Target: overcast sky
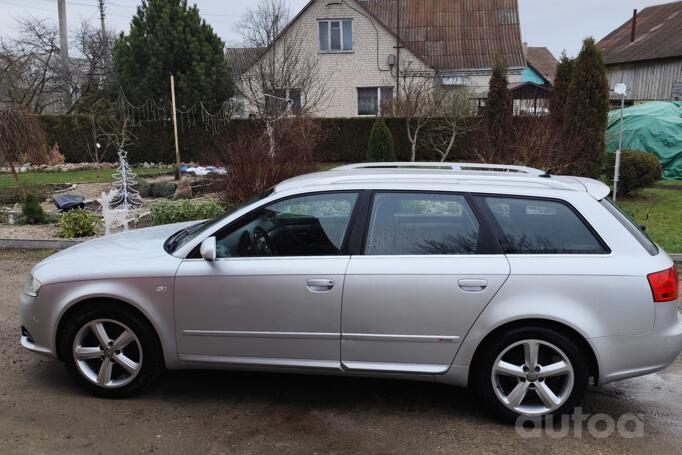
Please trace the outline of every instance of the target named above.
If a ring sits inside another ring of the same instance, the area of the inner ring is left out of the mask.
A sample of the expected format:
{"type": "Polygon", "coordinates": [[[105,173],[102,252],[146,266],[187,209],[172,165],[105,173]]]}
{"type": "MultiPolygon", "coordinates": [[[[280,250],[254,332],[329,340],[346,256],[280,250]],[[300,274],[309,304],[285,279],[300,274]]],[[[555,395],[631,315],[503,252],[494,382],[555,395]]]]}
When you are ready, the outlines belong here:
{"type": "MultiPolygon", "coordinates": [[[[653,4],[667,3],[669,0],[519,0],[523,40],[528,42],[530,46],[546,46],[558,57],[564,48],[570,55],[574,55],[579,51],[581,39],[591,34],[598,40],[629,19],[634,8],[642,9],[653,4]]],[[[188,0],[199,5],[201,15],[210,23],[221,38],[228,43],[236,43],[239,38],[235,31],[235,25],[243,12],[258,0],[188,0]]],[[[57,22],[57,0],[0,0],[0,35],[6,36],[15,33],[16,25],[14,18],[27,15],[48,18],[57,22]]],[[[127,31],[131,17],[135,12],[139,0],[105,0],[108,23],[118,31],[127,31]]],[[[98,0],[67,0],[68,26],[72,30],[84,19],[95,22],[99,20],[98,0]]],[[[308,0],[287,0],[291,8],[292,14],[296,13],[306,4],[308,0]]]]}

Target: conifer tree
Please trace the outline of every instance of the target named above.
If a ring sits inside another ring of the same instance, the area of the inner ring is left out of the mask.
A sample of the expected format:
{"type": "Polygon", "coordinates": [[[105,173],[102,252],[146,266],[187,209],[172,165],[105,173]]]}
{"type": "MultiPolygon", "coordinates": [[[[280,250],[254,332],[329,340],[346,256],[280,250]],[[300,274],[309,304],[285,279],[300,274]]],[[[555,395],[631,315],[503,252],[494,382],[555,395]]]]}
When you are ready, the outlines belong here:
{"type": "Polygon", "coordinates": [[[188,7],[187,0],[143,0],[132,20],[129,35],[121,34],[115,43],[113,51],[114,67],[125,95],[134,103],[142,103],[150,98],[168,103],[170,99],[170,74],[175,76],[177,106],[188,107],[201,102],[210,110],[215,111],[235,93],[232,78],[224,53],[224,43],[201,17],[196,6],[188,7]]]}
{"type": "Polygon", "coordinates": [[[555,125],[561,125],[564,119],[566,102],[567,102],[569,89],[573,73],[574,61],[566,55],[564,50],[557,66],[553,92],[550,101],[550,115],[555,125]]]}
{"type": "Polygon", "coordinates": [[[396,160],[394,140],[392,134],[383,117],[378,117],[375,122],[371,130],[367,158],[369,162],[392,162],[396,160]]]}
{"type": "Polygon", "coordinates": [[[602,56],[593,38],[589,37],[584,40],[581,51],[575,61],[565,107],[564,133],[575,145],[578,159],[588,164],[583,173],[597,178],[601,173],[604,160],[605,140],[609,102],[609,88],[602,56]]]}

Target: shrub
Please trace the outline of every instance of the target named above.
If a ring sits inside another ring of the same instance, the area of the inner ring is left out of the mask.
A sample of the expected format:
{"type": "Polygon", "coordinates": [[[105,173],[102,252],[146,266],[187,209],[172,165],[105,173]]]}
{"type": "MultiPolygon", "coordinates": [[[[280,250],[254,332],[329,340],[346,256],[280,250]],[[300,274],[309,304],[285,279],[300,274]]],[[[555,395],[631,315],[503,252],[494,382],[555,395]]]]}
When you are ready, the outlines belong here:
{"type": "Polygon", "coordinates": [[[396,158],[394,140],[391,131],[388,127],[383,117],[378,117],[375,122],[370,133],[367,156],[367,160],[371,162],[395,162],[396,158]]]}
{"type": "Polygon", "coordinates": [[[38,224],[46,224],[50,222],[47,215],[43,209],[37,196],[33,193],[28,193],[24,198],[22,204],[22,217],[20,221],[23,224],[29,224],[33,225],[38,224]]]}
{"type": "Polygon", "coordinates": [[[216,218],[224,213],[222,206],[217,202],[212,200],[204,201],[181,200],[179,201],[159,201],[151,205],[151,213],[153,225],[158,225],[192,221],[216,218]]]}
{"type": "MultiPolygon", "coordinates": [[[[621,154],[620,176],[619,180],[618,195],[628,195],[640,189],[651,186],[661,179],[662,175],[662,168],[658,159],[655,155],[645,152],[630,150],[624,150],[621,154]]],[[[615,167],[615,153],[608,156],[608,161],[609,181],[613,184],[613,175],[615,167]]]]}
{"type": "Polygon", "coordinates": [[[278,121],[274,132],[276,145],[275,150],[271,153],[269,140],[264,131],[255,131],[248,134],[242,133],[226,143],[217,142],[213,154],[206,156],[207,160],[224,165],[228,170],[222,181],[221,201],[225,207],[245,201],[286,179],[312,171],[315,167],[313,160],[313,151],[323,134],[317,121],[306,118],[295,118],[278,121]]]}
{"type": "Polygon", "coordinates": [[[74,238],[89,237],[97,235],[99,222],[99,217],[94,213],[87,210],[73,210],[63,213],[59,220],[59,228],[58,235],[70,239],[74,238]]]}

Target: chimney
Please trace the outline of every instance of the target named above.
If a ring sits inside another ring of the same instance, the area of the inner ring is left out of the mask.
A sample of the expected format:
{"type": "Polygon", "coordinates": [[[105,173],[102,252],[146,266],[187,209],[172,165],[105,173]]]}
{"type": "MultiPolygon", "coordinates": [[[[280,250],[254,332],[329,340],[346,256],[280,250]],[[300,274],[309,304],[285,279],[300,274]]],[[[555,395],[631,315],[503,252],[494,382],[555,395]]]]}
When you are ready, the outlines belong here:
{"type": "Polygon", "coordinates": [[[638,10],[634,8],[633,13],[632,25],[631,36],[631,42],[635,42],[636,36],[637,14],[638,10]]]}
{"type": "Polygon", "coordinates": [[[524,57],[525,58],[527,59],[528,53],[528,43],[523,41],[522,46],[524,57]]]}

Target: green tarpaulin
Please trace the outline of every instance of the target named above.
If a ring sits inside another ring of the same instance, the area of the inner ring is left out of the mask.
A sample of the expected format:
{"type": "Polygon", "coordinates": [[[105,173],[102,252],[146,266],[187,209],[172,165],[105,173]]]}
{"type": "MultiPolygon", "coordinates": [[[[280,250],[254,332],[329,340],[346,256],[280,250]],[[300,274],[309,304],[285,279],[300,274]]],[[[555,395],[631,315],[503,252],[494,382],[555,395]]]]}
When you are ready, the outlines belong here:
{"type": "MultiPolygon", "coordinates": [[[[626,108],[624,112],[623,135],[623,150],[640,150],[655,154],[658,158],[664,171],[663,178],[667,180],[682,180],[682,102],[651,102],[626,108]]],[[[609,113],[606,135],[606,149],[608,153],[614,153],[618,147],[620,110],[615,110],[609,113]]]]}

